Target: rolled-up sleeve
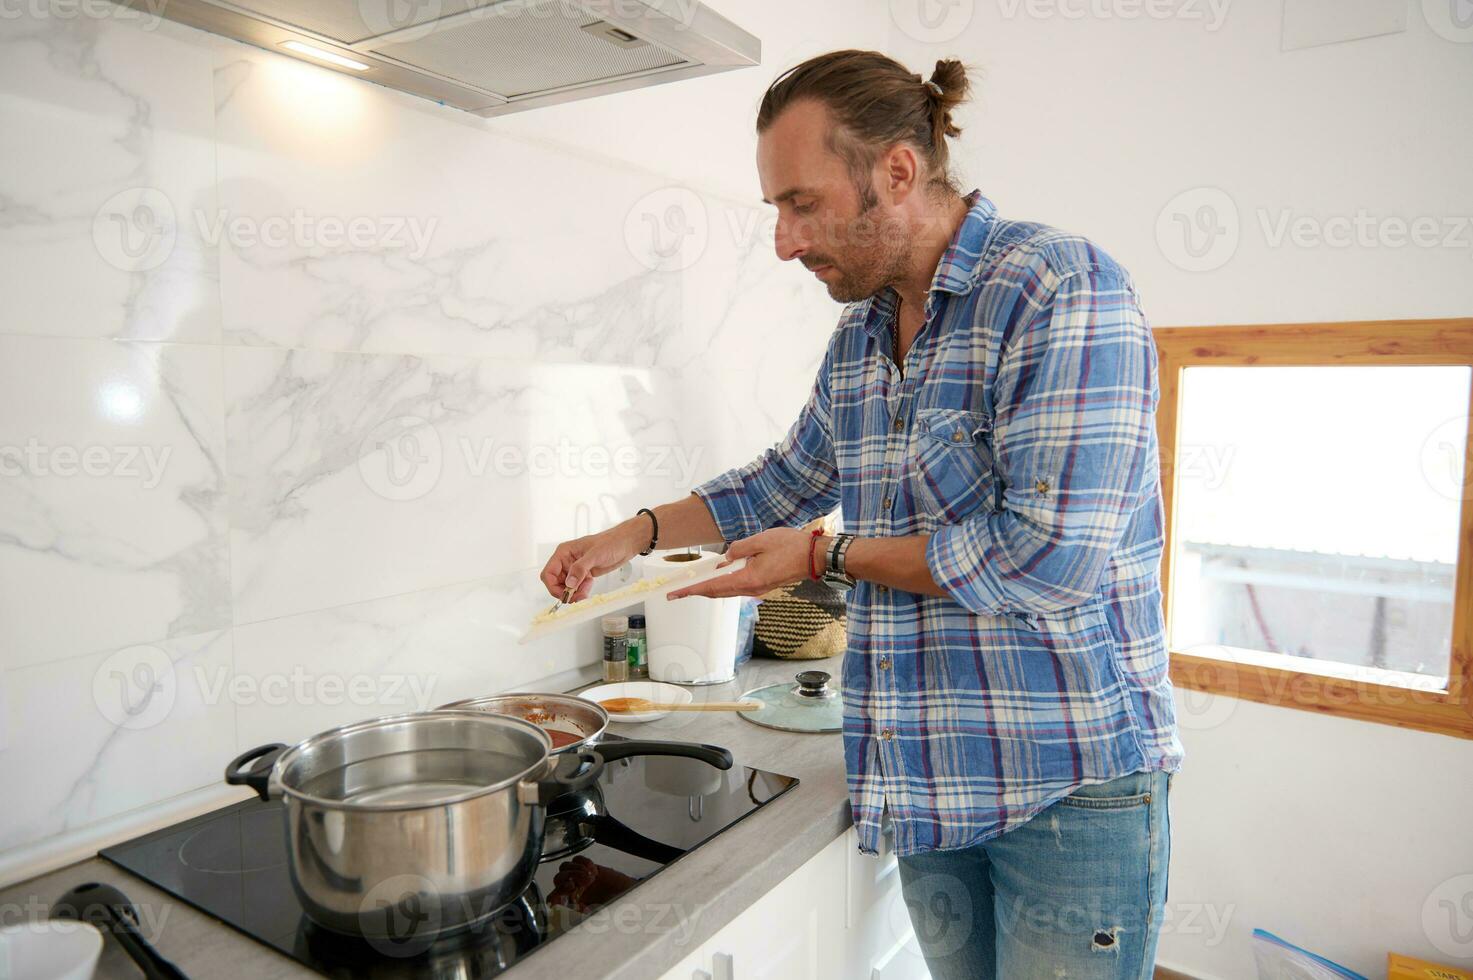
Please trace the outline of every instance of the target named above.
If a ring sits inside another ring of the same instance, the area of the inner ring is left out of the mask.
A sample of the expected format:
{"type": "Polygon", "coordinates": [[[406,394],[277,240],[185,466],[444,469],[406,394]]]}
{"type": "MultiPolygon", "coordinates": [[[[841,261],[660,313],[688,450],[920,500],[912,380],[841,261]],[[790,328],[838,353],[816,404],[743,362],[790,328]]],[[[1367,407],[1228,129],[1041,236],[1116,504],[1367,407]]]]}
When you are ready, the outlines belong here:
{"type": "Polygon", "coordinates": [[[830,393],[830,374],[834,353],[832,342],[821,366],[808,401],[783,439],[748,465],[725,472],[692,491],[705,502],[725,540],[734,541],[775,526],[798,526],[835,509],[839,503],[839,482],[833,441],[830,393]]]}
{"type": "Polygon", "coordinates": [[[976,614],[1048,613],[1083,605],[1095,597],[1111,557],[1136,512],[1160,490],[1154,417],[1158,393],[1155,343],[1128,276],[1116,268],[1088,268],[1057,277],[1051,300],[1022,322],[1001,354],[995,390],[993,439],[997,475],[1002,484],[999,506],[934,531],[925,555],[933,578],[959,603],[976,614]]]}

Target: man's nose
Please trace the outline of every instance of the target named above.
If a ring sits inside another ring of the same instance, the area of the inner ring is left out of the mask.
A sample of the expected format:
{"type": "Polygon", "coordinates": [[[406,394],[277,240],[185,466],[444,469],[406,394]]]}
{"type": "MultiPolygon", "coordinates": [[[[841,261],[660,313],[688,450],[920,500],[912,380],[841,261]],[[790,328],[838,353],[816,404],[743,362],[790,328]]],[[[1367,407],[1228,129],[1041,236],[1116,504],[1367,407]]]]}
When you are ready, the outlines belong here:
{"type": "Polygon", "coordinates": [[[794,234],[795,230],[787,222],[779,221],[775,235],[775,250],[781,261],[788,261],[800,257],[807,251],[807,242],[803,240],[801,236],[794,234]]]}
{"type": "Polygon", "coordinates": [[[778,258],[785,262],[798,258],[803,258],[804,252],[809,251],[810,242],[803,224],[788,218],[778,218],[778,229],[773,237],[773,245],[778,251],[778,258]]]}

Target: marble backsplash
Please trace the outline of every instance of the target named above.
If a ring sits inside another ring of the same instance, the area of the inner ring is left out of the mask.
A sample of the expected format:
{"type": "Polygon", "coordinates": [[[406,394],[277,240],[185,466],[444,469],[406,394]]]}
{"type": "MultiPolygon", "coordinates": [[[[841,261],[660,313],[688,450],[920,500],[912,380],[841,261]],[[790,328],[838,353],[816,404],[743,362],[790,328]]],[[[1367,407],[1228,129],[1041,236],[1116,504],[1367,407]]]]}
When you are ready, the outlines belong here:
{"type": "MultiPolygon", "coordinates": [[[[146,16],[48,16],[45,5],[0,23],[0,624],[0,780],[9,790],[0,837],[0,879],[12,879],[217,795],[224,761],[254,743],[296,739],[344,721],[530,684],[590,663],[597,653],[590,630],[517,648],[519,629],[545,600],[534,574],[556,541],[609,523],[749,458],[782,433],[805,397],[836,311],[817,283],[774,257],[764,211],[734,202],[692,175],[663,174],[515,126],[512,138],[489,122],[146,16]]],[[[689,115],[680,86],[670,86],[669,112],[689,115]]],[[[618,112],[617,97],[586,112],[618,112]]],[[[754,103],[768,75],[750,77],[754,103]]]]}

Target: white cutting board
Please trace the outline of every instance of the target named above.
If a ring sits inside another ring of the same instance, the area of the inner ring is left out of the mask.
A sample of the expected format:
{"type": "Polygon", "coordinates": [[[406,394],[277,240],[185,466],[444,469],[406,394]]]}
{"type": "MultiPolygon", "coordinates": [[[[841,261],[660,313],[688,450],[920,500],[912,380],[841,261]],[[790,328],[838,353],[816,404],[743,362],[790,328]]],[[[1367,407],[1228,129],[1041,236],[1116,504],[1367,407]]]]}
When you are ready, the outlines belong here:
{"type": "Polygon", "coordinates": [[[701,582],[739,571],[745,567],[747,559],[741,558],[722,568],[708,567],[698,571],[678,572],[652,578],[643,578],[612,592],[596,595],[563,607],[549,619],[540,622],[534,621],[519,639],[518,644],[526,644],[570,626],[589,621],[641,603],[652,594],[663,594],[701,582]]]}

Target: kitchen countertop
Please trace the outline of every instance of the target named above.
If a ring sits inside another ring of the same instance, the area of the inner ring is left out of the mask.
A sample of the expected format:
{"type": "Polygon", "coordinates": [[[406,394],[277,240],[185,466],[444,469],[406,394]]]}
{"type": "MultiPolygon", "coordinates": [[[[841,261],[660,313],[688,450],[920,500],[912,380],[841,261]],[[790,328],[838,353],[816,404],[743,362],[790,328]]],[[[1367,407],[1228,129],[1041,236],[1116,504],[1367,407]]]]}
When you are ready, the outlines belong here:
{"type": "MultiPolygon", "coordinates": [[[[679,961],[846,830],[850,822],[840,735],[787,733],[756,726],[730,713],[677,713],[645,725],[613,724],[610,731],[635,737],[709,742],[727,747],[745,764],[800,778],[800,785],[660,872],[581,925],[501,975],[521,980],[587,977],[591,963],[602,978],[656,977],[679,961]]],[[[85,880],[112,883],[124,891],[139,908],[148,935],[163,955],[192,977],[306,978],[317,974],[97,857],[0,890],[0,925],[44,916],[48,903],[85,880]]],[[[791,678],[800,669],[820,669],[838,676],[839,658],[813,661],[755,660],[743,665],[733,683],[699,689],[709,699],[734,699],[746,690],[791,678]]],[[[115,944],[109,941],[96,976],[104,978],[137,977],[139,972],[115,944]]]]}

